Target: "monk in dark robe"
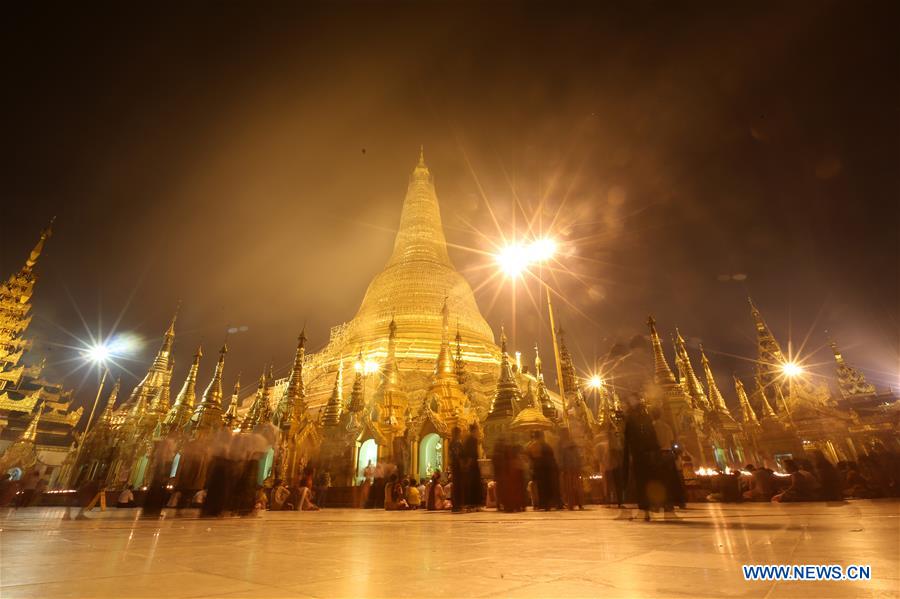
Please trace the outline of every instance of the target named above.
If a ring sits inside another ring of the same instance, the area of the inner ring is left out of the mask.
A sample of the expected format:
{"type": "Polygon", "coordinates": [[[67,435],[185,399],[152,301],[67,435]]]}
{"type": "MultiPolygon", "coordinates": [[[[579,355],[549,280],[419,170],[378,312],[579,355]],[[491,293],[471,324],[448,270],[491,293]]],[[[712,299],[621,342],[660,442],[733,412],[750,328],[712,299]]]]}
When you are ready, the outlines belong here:
{"type": "Polygon", "coordinates": [[[533,431],[532,440],[526,449],[532,464],[532,479],[537,488],[537,500],[535,508],[547,511],[554,507],[559,507],[560,503],[559,494],[559,471],[554,452],[545,439],[542,431],[533,431]]]}
{"type": "Polygon", "coordinates": [[[466,479],[463,469],[463,445],[461,439],[461,431],[458,427],[454,427],[451,432],[451,441],[448,449],[449,453],[450,471],[452,479],[451,496],[452,512],[458,512],[462,511],[464,503],[464,490],[466,479]]]}
{"type": "Polygon", "coordinates": [[[495,483],[495,488],[497,507],[498,510],[504,510],[508,511],[506,507],[510,500],[508,496],[509,486],[507,479],[508,475],[507,471],[508,447],[503,437],[499,437],[494,445],[492,456],[493,476],[495,483]]]}
{"type": "Polygon", "coordinates": [[[638,509],[645,511],[644,519],[649,522],[651,509],[656,510],[665,498],[666,486],[659,476],[660,464],[660,449],[652,420],[645,406],[637,396],[633,395],[629,400],[629,408],[626,416],[624,434],[624,453],[623,464],[627,479],[633,480],[638,509]]]}
{"type": "MultiPolygon", "coordinates": [[[[465,476],[463,501],[467,510],[476,510],[484,506],[484,491],[482,485],[479,463],[480,452],[479,447],[479,431],[476,423],[469,426],[469,434],[463,444],[462,454],[463,460],[463,471],[465,476]]],[[[454,491],[456,484],[456,476],[454,476],[454,491]]]]}

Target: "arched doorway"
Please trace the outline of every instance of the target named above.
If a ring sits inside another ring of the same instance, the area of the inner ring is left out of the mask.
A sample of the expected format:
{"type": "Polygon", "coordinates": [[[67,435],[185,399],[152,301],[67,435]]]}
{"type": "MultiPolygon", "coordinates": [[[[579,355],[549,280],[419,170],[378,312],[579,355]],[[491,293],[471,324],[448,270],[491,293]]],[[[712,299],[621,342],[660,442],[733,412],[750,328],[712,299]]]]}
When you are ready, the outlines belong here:
{"type": "Polygon", "coordinates": [[[144,483],[144,480],[149,460],[148,456],[144,455],[139,460],[134,470],[134,475],[130,483],[133,487],[138,488],[142,487],[144,483]]]}
{"type": "Polygon", "coordinates": [[[274,448],[270,447],[263,457],[259,460],[258,482],[259,485],[263,485],[265,480],[268,478],[271,472],[274,459],[274,448]]]}
{"type": "Polygon", "coordinates": [[[174,478],[177,474],[180,462],[181,456],[180,452],[175,455],[169,475],[170,478],[174,478]]]}
{"type": "Polygon", "coordinates": [[[357,458],[357,465],[356,480],[359,481],[364,477],[364,471],[370,461],[373,466],[377,463],[377,459],[378,447],[375,439],[368,439],[360,445],[357,458]]]}
{"type": "Polygon", "coordinates": [[[418,470],[418,475],[420,479],[428,479],[434,471],[438,469],[443,471],[443,445],[441,437],[436,433],[431,433],[424,436],[419,443],[418,470]]]}

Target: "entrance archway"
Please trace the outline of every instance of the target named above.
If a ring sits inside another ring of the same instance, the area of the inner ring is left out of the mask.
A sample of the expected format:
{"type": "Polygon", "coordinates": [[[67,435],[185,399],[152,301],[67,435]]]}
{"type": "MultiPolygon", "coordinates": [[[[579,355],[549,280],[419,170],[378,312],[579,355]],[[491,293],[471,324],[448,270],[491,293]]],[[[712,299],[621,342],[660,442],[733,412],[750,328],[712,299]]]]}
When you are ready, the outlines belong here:
{"type": "Polygon", "coordinates": [[[270,447],[263,457],[259,460],[258,481],[258,485],[263,485],[265,480],[268,478],[271,473],[274,460],[274,448],[270,447]]]}
{"type": "Polygon", "coordinates": [[[424,436],[419,443],[419,454],[418,458],[419,470],[418,475],[420,479],[428,479],[436,469],[443,471],[443,445],[441,437],[436,433],[431,433],[424,436]]]}
{"type": "Polygon", "coordinates": [[[131,485],[136,488],[143,487],[145,475],[149,459],[145,454],[139,459],[134,472],[134,476],[131,482],[131,485]]]}
{"type": "Polygon", "coordinates": [[[378,447],[375,439],[368,439],[367,441],[363,442],[358,450],[356,479],[360,480],[365,476],[364,471],[370,461],[374,467],[377,462],[377,451],[378,447]]]}

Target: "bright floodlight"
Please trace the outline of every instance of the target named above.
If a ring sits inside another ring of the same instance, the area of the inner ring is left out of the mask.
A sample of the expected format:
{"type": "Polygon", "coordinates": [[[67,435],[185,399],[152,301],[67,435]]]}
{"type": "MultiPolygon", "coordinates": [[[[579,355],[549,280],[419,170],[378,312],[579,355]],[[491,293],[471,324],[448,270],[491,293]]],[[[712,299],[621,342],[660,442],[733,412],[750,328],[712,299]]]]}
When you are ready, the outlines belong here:
{"type": "Polygon", "coordinates": [[[368,374],[372,374],[376,372],[380,369],[380,365],[376,361],[372,360],[366,360],[363,365],[363,372],[368,375],[368,374]]]}
{"type": "Polygon", "coordinates": [[[104,344],[98,344],[92,346],[85,351],[86,358],[92,362],[99,364],[105,363],[110,356],[110,350],[108,346],[104,344]]]}
{"type": "Polygon", "coordinates": [[[789,377],[795,377],[801,375],[803,372],[803,368],[798,364],[794,362],[787,362],[782,365],[782,370],[785,375],[789,377]]]}
{"type": "Polygon", "coordinates": [[[557,249],[555,240],[548,238],[541,238],[532,242],[528,247],[528,252],[531,262],[546,262],[553,258],[557,249]]]}
{"type": "Polygon", "coordinates": [[[591,388],[596,389],[600,389],[603,385],[603,378],[599,375],[596,374],[591,376],[588,380],[588,384],[591,388]]]}
{"type": "Polygon", "coordinates": [[[520,276],[527,268],[530,262],[528,249],[518,244],[513,244],[502,249],[496,256],[496,260],[502,271],[508,276],[514,278],[520,276]]]}
{"type": "Polygon", "coordinates": [[[503,272],[512,279],[518,277],[527,270],[529,265],[546,262],[553,258],[557,249],[557,243],[552,238],[539,238],[527,245],[515,244],[504,247],[495,257],[497,262],[503,272]]]}

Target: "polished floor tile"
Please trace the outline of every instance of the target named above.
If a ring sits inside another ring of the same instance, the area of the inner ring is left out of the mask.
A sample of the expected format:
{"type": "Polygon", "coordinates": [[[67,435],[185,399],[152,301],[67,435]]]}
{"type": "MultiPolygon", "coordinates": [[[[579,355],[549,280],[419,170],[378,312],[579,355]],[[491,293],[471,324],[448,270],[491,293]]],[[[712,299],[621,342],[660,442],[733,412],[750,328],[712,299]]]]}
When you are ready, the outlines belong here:
{"type": "Polygon", "coordinates": [[[599,507],[584,512],[501,514],[490,511],[466,514],[356,510],[326,510],[316,513],[267,513],[244,519],[199,519],[191,512],[152,520],[139,518],[135,511],[92,512],[87,521],[63,521],[60,509],[36,508],[0,513],[0,597],[56,598],[203,597],[443,597],[900,597],[900,502],[856,501],[840,504],[748,505],[697,505],[681,512],[677,522],[617,519],[618,511],[599,507]],[[873,580],[864,582],[746,582],[740,568],[742,564],[871,564],[873,580]]]}

